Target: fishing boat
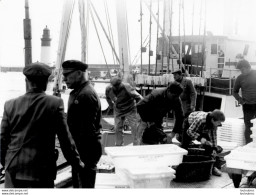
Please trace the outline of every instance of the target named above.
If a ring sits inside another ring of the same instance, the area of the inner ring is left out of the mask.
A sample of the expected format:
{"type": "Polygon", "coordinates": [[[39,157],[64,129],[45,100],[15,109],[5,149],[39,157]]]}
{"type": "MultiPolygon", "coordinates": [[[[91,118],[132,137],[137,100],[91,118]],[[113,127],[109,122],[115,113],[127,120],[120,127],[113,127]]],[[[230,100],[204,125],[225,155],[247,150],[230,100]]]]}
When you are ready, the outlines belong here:
{"type": "MultiPolygon", "coordinates": [[[[174,5],[172,0],[154,1],[140,1],[140,19],[141,31],[140,38],[141,42],[137,56],[132,62],[130,57],[126,2],[125,0],[116,0],[117,29],[119,53],[117,52],[112,35],[108,34],[92,1],[78,0],[81,35],[81,61],[87,62],[87,56],[88,22],[90,14],[96,29],[95,18],[96,18],[105,36],[113,54],[114,61],[117,62],[112,67],[122,73],[124,81],[129,83],[135,87],[142,95],[146,95],[150,90],[160,87],[165,87],[173,78],[171,72],[177,69],[184,69],[188,74],[198,91],[197,110],[211,111],[216,108],[223,110],[227,117],[238,118],[242,117],[242,112],[241,107],[235,105],[235,101],[231,94],[234,78],[239,74],[235,67],[237,59],[243,57],[247,57],[253,65],[256,62],[255,57],[255,42],[244,40],[240,40],[226,36],[215,36],[210,33],[206,34],[206,18],[204,28],[199,29],[199,35],[181,35],[181,29],[179,29],[179,36],[173,36],[172,27],[172,10],[174,5]],[[149,18],[149,34],[144,40],[142,35],[144,16],[147,11],[149,18]],[[155,60],[153,64],[151,58],[154,56],[153,48],[152,27],[153,21],[155,21],[157,34],[155,45],[155,60]],[[130,65],[139,60],[142,62],[132,71],[133,67],[130,65]],[[143,63],[143,56],[148,54],[148,63],[143,63]],[[153,7],[157,7],[157,14],[153,14],[153,7]],[[163,25],[160,24],[160,16],[163,21],[163,25]],[[162,13],[159,7],[164,8],[162,13]]],[[[69,91],[63,86],[61,65],[65,58],[66,49],[72,21],[73,10],[76,2],[75,0],[66,0],[63,4],[62,18],[60,28],[60,33],[56,63],[54,69],[55,78],[51,89],[54,89],[54,94],[62,97],[66,105],[69,91]]],[[[99,170],[109,172],[110,176],[99,171],[96,183],[96,187],[103,187],[125,188],[128,186],[118,182],[115,178],[111,177],[113,172],[113,167],[108,158],[104,156],[99,165],[99,170]],[[108,167],[102,168],[105,164],[108,167]],[[109,183],[106,181],[113,181],[109,183]]],[[[211,180],[195,184],[179,184],[172,182],[172,188],[193,188],[197,187],[208,188],[233,188],[233,183],[227,174],[220,178],[212,178],[211,180]]],[[[65,161],[60,151],[60,156],[57,163],[59,168],[56,183],[57,188],[65,187],[66,188],[71,186],[70,182],[71,180],[70,168],[65,161]]],[[[28,16],[28,0],[25,0],[26,17],[24,26],[27,30],[25,32],[25,65],[29,64],[32,60],[31,51],[31,36],[29,33],[31,28],[28,16]]],[[[114,146],[114,137],[111,129],[113,125],[113,118],[104,115],[103,119],[108,126],[102,134],[106,136],[102,139],[103,147],[114,146]]],[[[114,74],[111,70],[110,64],[105,60],[104,68],[108,75],[108,80],[101,80],[100,82],[108,84],[109,80],[114,74]]],[[[131,136],[129,130],[125,134],[125,145],[131,144],[131,136]]],[[[103,105],[103,112],[108,109],[104,96],[104,91],[101,95],[103,105]]],[[[184,1],[178,2],[180,19],[181,21],[182,6],[184,9],[184,1]]],[[[171,122],[166,121],[166,129],[171,129],[171,122]]],[[[89,74],[96,74],[92,66],[89,74]]],[[[201,16],[205,9],[201,6],[201,16]]],[[[97,85],[99,80],[91,80],[97,85]]],[[[96,77],[105,78],[105,75],[100,75],[96,77]]],[[[49,93],[53,92],[49,89],[49,93]]]]}

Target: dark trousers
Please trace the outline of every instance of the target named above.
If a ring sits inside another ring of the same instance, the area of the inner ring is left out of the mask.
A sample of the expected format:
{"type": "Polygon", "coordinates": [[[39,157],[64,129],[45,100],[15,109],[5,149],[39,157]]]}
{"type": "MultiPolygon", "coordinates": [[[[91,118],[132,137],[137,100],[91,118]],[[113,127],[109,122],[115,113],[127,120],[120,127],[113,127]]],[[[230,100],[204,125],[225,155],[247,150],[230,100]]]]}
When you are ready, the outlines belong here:
{"type": "Polygon", "coordinates": [[[252,142],[252,138],[250,136],[252,133],[251,129],[252,125],[251,121],[249,120],[256,118],[256,104],[244,104],[243,107],[244,120],[245,128],[244,137],[245,135],[245,141],[247,145],[248,143],[252,142]]]}
{"type": "Polygon", "coordinates": [[[76,172],[73,168],[72,171],[72,177],[73,187],[76,188],[93,188],[95,187],[96,175],[96,167],[92,168],[88,167],[86,167],[80,172],[76,172]]]}
{"type": "Polygon", "coordinates": [[[102,154],[102,148],[100,140],[96,140],[92,138],[91,140],[86,140],[86,142],[83,146],[84,150],[86,151],[82,151],[80,147],[78,151],[81,157],[81,160],[85,163],[85,167],[82,171],[78,172],[73,169],[72,170],[72,177],[73,187],[76,188],[94,188],[95,186],[97,168],[97,164],[99,161],[102,154]]]}
{"type": "Polygon", "coordinates": [[[43,179],[40,181],[34,181],[26,180],[16,179],[15,176],[16,174],[14,172],[6,170],[5,173],[5,188],[54,188],[54,180],[43,179]]]}

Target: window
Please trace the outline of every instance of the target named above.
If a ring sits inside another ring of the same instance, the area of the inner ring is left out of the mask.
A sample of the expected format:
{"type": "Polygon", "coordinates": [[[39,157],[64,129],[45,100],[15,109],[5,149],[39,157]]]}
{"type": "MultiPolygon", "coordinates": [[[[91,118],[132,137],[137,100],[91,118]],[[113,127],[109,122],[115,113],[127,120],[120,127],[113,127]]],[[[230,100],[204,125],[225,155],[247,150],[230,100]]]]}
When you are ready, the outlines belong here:
{"type": "Polygon", "coordinates": [[[217,44],[211,44],[211,54],[217,54],[217,44]]]}
{"type": "Polygon", "coordinates": [[[202,51],[202,45],[197,45],[196,43],[195,48],[195,53],[201,53],[202,51]]]}

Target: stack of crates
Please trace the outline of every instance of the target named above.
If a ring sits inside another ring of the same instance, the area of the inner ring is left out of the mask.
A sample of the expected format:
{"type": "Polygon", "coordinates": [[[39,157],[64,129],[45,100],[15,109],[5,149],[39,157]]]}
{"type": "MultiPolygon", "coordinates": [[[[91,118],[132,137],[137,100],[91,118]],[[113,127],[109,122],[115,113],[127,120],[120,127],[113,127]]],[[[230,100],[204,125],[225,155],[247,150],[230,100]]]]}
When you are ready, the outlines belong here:
{"type": "Polygon", "coordinates": [[[225,122],[223,122],[221,127],[218,127],[217,134],[217,142],[223,141],[228,142],[232,142],[237,143],[238,146],[242,146],[245,145],[245,139],[244,135],[245,127],[243,119],[230,118],[226,118],[225,122]]]}
{"type": "Polygon", "coordinates": [[[185,155],[189,152],[173,144],[164,144],[162,145],[145,145],[135,146],[113,147],[106,147],[105,151],[112,160],[113,164],[114,163],[116,175],[121,179],[128,183],[131,188],[166,188],[170,187],[170,181],[175,178],[175,171],[170,167],[174,165],[179,165],[183,159],[183,155],[185,155]]]}

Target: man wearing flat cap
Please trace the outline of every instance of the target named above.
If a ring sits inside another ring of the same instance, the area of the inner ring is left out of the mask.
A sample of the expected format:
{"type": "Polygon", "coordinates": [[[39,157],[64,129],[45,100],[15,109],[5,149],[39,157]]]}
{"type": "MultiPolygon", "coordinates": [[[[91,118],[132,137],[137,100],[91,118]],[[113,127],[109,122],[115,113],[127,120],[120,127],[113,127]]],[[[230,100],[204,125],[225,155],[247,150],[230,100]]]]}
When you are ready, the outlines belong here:
{"type": "Polygon", "coordinates": [[[197,94],[193,84],[191,80],[187,78],[184,77],[182,71],[179,69],[173,72],[172,73],[174,77],[174,80],[182,85],[183,89],[183,91],[180,96],[181,102],[182,100],[182,105],[185,117],[187,117],[191,112],[195,111],[196,101],[197,94]]]}
{"type": "Polygon", "coordinates": [[[49,66],[38,62],[28,65],[23,69],[23,73],[26,77],[27,91],[24,95],[6,102],[4,106],[4,112],[1,124],[1,132],[0,136],[1,146],[1,163],[5,168],[5,188],[53,188],[56,175],[56,165],[55,138],[57,134],[64,156],[71,165],[74,169],[79,170],[83,169],[84,165],[80,158],[74,142],[68,128],[64,113],[64,107],[62,99],[54,96],[46,95],[45,92],[47,85],[48,79],[52,72],[49,66]]]}
{"type": "Polygon", "coordinates": [[[241,74],[236,78],[233,90],[233,95],[238,102],[238,103],[242,105],[244,117],[245,129],[244,135],[245,137],[246,144],[250,143],[253,140],[250,136],[252,132],[250,129],[252,126],[251,119],[255,118],[256,116],[256,70],[252,70],[251,67],[250,63],[246,60],[240,60],[237,64],[236,68],[240,70],[241,74]],[[242,96],[238,95],[240,90],[241,90],[242,94],[242,96]]]}
{"type": "Polygon", "coordinates": [[[85,77],[85,72],[89,66],[81,61],[75,60],[68,60],[62,63],[64,80],[68,88],[73,89],[70,94],[68,102],[67,120],[70,131],[73,137],[77,147],[82,160],[85,165],[84,171],[78,172],[76,170],[72,170],[73,180],[73,187],[76,188],[80,187],[85,188],[94,188],[95,186],[96,172],[97,164],[102,154],[102,149],[100,140],[101,136],[100,131],[102,127],[100,123],[101,119],[101,104],[98,96],[92,85],[90,83],[85,77]]]}

